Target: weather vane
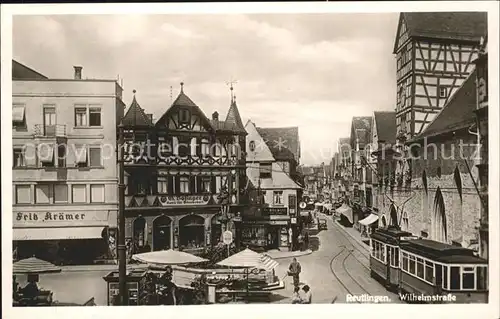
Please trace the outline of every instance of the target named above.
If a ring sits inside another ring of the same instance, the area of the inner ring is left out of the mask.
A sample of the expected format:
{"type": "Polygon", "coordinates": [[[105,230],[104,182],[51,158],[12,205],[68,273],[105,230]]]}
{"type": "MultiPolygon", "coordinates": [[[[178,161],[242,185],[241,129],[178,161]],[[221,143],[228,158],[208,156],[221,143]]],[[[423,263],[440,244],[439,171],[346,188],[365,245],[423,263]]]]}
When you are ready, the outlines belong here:
{"type": "Polygon", "coordinates": [[[234,100],[233,89],[234,91],[233,84],[237,84],[237,80],[233,80],[233,78],[231,78],[231,80],[227,82],[226,81],[226,85],[230,86],[231,96],[231,102],[235,101],[234,100]]]}

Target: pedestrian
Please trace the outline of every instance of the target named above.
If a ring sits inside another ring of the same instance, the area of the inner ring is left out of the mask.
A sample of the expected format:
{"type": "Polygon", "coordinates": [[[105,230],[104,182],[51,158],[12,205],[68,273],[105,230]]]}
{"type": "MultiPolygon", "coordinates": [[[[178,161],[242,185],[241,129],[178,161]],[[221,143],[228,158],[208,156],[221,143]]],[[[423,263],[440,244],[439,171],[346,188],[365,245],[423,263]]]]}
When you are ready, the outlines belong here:
{"type": "Polygon", "coordinates": [[[305,232],[304,239],[304,250],[307,250],[309,247],[309,236],[308,232],[305,232]]]}
{"type": "Polygon", "coordinates": [[[302,300],[299,291],[300,293],[300,289],[297,285],[296,287],[295,285],[293,293],[291,298],[292,304],[298,304],[302,303],[302,300]]]}
{"type": "Polygon", "coordinates": [[[299,275],[300,277],[301,267],[301,266],[299,262],[298,262],[296,258],[293,258],[292,262],[289,266],[289,275],[293,277],[293,283],[295,287],[298,287],[300,282],[299,275]]]}
{"type": "Polygon", "coordinates": [[[298,245],[300,250],[302,251],[303,249],[303,235],[301,234],[299,234],[298,239],[298,245]]]}
{"type": "Polygon", "coordinates": [[[312,294],[309,286],[307,285],[305,285],[302,289],[304,292],[304,294],[302,298],[301,297],[302,302],[300,303],[307,304],[311,304],[312,302],[312,294]]]}

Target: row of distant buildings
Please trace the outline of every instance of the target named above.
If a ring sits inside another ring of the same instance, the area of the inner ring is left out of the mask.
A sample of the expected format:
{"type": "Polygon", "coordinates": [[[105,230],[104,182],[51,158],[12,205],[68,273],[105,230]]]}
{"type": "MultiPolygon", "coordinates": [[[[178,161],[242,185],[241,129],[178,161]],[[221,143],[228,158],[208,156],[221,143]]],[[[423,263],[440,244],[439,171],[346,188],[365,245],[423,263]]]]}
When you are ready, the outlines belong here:
{"type": "Polygon", "coordinates": [[[354,207],[350,222],[355,225],[369,214],[374,214],[379,227],[391,225],[400,227],[422,237],[474,249],[482,256],[488,258],[488,108],[487,24],[486,13],[465,13],[401,13],[393,51],[397,61],[397,88],[394,112],[376,111],[370,116],[352,118],[350,137],[341,138],[338,142],[338,151],[330,163],[331,187],[334,198],[344,198],[354,207]]]}
{"type": "Polygon", "coordinates": [[[300,162],[300,143],[298,127],[262,128],[250,120],[244,126],[231,88],[231,99],[226,117],[222,119],[216,111],[208,118],[201,108],[185,94],[183,84],[177,97],[157,120],[140,106],[135,95],[128,108],[122,99],[123,89],[116,80],[83,79],[81,67],[74,67],[74,77],[69,79],[52,79],[13,60],[12,70],[13,88],[12,130],[13,136],[13,230],[14,259],[35,256],[56,262],[83,263],[116,259],[116,243],[118,230],[119,186],[120,161],[123,160],[125,192],[124,211],[126,221],[125,234],[130,253],[171,249],[178,249],[198,254],[219,244],[224,230],[232,231],[235,245],[265,250],[269,249],[292,250],[301,227],[298,204],[302,188],[297,168],[300,162]],[[124,142],[120,148],[120,137],[124,142]]]}

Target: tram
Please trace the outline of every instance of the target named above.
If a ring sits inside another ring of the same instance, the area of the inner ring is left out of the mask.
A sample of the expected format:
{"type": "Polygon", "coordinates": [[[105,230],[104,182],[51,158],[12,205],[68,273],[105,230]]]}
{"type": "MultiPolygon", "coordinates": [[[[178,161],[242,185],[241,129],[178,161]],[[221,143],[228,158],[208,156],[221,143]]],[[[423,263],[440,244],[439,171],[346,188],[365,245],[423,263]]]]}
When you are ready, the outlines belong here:
{"type": "Polygon", "coordinates": [[[371,276],[384,284],[388,290],[397,290],[402,295],[427,296],[423,299],[413,301],[426,302],[480,303],[488,301],[488,264],[486,260],[475,256],[472,250],[443,243],[417,237],[408,232],[402,231],[395,227],[377,229],[371,236],[371,247],[370,264],[371,276]],[[453,298],[441,298],[437,296],[453,296],[453,298]]]}
{"type": "Polygon", "coordinates": [[[409,232],[401,230],[395,227],[390,226],[387,228],[377,229],[371,236],[371,242],[370,271],[371,277],[380,281],[385,285],[388,290],[395,290],[399,287],[400,277],[399,248],[401,240],[406,240],[412,238],[416,238],[409,232]]]}

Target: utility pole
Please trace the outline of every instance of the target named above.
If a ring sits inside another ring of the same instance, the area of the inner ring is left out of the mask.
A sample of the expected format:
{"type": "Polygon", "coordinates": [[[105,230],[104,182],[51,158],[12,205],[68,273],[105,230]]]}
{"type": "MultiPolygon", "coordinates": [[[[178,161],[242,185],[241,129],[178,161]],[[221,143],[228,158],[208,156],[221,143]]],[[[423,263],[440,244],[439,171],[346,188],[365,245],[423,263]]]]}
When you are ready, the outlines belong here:
{"type": "Polygon", "coordinates": [[[121,122],[118,127],[118,131],[119,135],[118,140],[118,148],[119,176],[118,186],[119,192],[119,214],[118,237],[118,242],[117,249],[119,260],[119,285],[120,305],[128,305],[128,295],[126,277],[126,256],[125,233],[125,192],[124,169],[124,148],[125,144],[124,131],[124,126],[121,122]]]}

